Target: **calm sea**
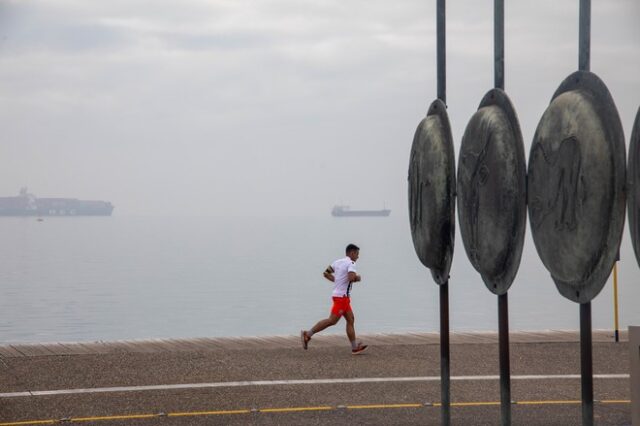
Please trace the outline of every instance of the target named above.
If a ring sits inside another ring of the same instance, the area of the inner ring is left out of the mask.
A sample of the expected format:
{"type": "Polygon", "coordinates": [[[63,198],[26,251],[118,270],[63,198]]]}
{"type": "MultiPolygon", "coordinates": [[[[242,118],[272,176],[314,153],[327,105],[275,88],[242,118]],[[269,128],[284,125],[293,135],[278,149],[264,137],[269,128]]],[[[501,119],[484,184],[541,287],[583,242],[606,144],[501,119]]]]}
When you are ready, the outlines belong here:
{"type": "MultiPolygon", "coordinates": [[[[363,278],[352,292],[357,332],[421,332],[438,330],[438,288],[414,254],[407,216],[393,213],[389,218],[237,218],[122,217],[48,218],[39,223],[35,218],[0,218],[0,342],[36,342],[158,338],[276,335],[295,334],[327,316],[330,306],[331,284],[320,276],[326,265],[343,254],[344,246],[351,241],[362,247],[357,267],[363,278]]],[[[537,255],[528,232],[520,271],[509,293],[510,330],[578,329],[579,306],[561,297],[537,255]]],[[[451,330],[497,330],[497,297],[490,293],[468,262],[458,235],[450,285],[451,330]]],[[[620,329],[640,324],[640,273],[625,229],[619,276],[620,329]]],[[[593,303],[593,328],[614,328],[612,284],[611,280],[593,303]]],[[[340,324],[331,331],[342,333],[344,325],[340,324]]]]}

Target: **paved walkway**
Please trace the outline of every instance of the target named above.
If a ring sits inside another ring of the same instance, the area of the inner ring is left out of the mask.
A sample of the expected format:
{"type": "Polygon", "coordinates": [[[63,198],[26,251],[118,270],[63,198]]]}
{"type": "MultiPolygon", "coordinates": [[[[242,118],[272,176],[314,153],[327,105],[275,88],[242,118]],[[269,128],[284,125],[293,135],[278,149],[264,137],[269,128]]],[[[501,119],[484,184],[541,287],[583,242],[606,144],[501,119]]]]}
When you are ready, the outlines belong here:
{"type": "MultiPolygon", "coordinates": [[[[308,351],[301,350],[298,336],[210,339],[125,341],[84,343],[67,343],[0,346],[0,425],[54,424],[60,421],[95,425],[288,424],[440,424],[439,335],[427,333],[362,335],[371,348],[361,356],[352,356],[343,335],[315,335],[308,351]]],[[[511,359],[513,424],[532,425],[581,425],[579,335],[575,330],[511,333],[511,359]]],[[[451,333],[452,424],[500,424],[497,333],[451,333]]],[[[612,332],[594,331],[593,338],[595,416],[598,425],[630,425],[628,349],[624,332],[620,343],[614,343],[612,332]]]]}

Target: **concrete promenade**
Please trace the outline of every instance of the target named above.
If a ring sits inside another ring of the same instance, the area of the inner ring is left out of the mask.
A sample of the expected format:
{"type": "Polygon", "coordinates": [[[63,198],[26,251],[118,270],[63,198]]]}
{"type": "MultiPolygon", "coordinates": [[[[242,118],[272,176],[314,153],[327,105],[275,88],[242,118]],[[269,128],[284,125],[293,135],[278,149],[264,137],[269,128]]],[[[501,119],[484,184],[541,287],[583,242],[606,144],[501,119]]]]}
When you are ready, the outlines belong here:
{"type": "MultiPolygon", "coordinates": [[[[360,424],[383,425],[440,424],[440,368],[439,335],[432,333],[362,335],[360,339],[371,346],[365,355],[352,356],[345,335],[315,335],[307,351],[302,350],[298,336],[210,339],[124,341],[85,343],[67,343],[0,346],[0,425],[78,424],[93,425],[321,425],[360,424]]],[[[511,333],[512,416],[514,425],[581,425],[579,335],[577,331],[540,331],[511,333]]],[[[498,425],[500,420],[497,334],[492,332],[451,334],[452,425],[498,425]]],[[[631,424],[627,335],[623,331],[621,343],[614,343],[611,331],[593,331],[594,390],[596,425],[627,425],[631,424]]]]}

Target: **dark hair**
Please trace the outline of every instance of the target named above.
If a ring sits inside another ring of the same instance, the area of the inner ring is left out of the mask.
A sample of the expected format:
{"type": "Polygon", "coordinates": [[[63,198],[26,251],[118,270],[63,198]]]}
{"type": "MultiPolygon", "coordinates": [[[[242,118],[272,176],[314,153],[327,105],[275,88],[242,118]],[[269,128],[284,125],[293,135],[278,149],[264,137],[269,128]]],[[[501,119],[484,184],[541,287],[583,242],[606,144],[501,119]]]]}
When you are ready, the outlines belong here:
{"type": "Polygon", "coordinates": [[[346,248],[345,253],[347,254],[352,251],[356,250],[359,251],[360,249],[359,247],[354,244],[348,244],[346,248]]]}

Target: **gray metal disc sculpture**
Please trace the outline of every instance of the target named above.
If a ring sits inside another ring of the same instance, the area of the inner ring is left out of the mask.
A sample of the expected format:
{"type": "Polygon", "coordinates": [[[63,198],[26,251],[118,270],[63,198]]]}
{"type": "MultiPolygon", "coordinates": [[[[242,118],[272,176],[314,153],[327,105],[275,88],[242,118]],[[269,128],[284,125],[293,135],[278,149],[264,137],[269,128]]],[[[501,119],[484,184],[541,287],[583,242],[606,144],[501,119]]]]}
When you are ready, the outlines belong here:
{"type": "Polygon", "coordinates": [[[467,126],[462,140],[458,170],[458,214],[461,234],[467,255],[475,269],[479,272],[488,289],[498,295],[506,294],[515,277],[521,260],[526,224],[526,166],[522,136],[515,111],[507,95],[500,89],[492,89],[483,98],[478,109],[467,126]]]}
{"type": "Polygon", "coordinates": [[[416,130],[411,150],[408,180],[408,190],[410,223],[413,242],[418,257],[423,264],[430,269],[434,280],[441,286],[448,281],[453,254],[455,227],[455,165],[453,144],[450,125],[445,104],[437,98],[430,106],[426,117],[419,124],[416,130]]]}
{"type": "Polygon", "coordinates": [[[640,171],[640,109],[639,107],[634,123],[630,141],[628,165],[628,196],[627,204],[628,210],[628,217],[632,243],[637,262],[640,266],[640,171]]]}
{"type": "Polygon", "coordinates": [[[565,79],[555,93],[538,125],[530,151],[528,174],[528,198],[531,229],[537,251],[543,263],[550,273],[560,293],[567,298],[581,304],[589,302],[600,292],[611,272],[619,248],[624,222],[625,152],[623,130],[615,104],[605,84],[593,72],[577,71],[565,79]]]}

